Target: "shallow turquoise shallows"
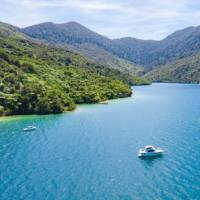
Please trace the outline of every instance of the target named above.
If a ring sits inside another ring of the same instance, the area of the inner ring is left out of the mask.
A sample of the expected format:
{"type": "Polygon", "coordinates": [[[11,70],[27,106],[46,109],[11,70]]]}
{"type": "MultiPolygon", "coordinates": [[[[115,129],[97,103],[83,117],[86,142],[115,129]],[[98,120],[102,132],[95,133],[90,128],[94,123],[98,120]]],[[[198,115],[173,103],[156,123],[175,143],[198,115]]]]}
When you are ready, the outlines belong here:
{"type": "Polygon", "coordinates": [[[59,115],[18,117],[4,118],[0,119],[0,200],[7,200],[123,200],[183,200],[200,199],[200,85],[172,84],[154,84],[150,86],[134,87],[133,97],[119,100],[110,101],[108,105],[87,105],[81,106],[74,112],[59,115]],[[160,147],[165,150],[163,157],[151,159],[139,159],[137,155],[138,149],[148,144],[160,147]],[[23,132],[22,129],[29,125],[36,125],[38,130],[31,132],[23,132]]]}

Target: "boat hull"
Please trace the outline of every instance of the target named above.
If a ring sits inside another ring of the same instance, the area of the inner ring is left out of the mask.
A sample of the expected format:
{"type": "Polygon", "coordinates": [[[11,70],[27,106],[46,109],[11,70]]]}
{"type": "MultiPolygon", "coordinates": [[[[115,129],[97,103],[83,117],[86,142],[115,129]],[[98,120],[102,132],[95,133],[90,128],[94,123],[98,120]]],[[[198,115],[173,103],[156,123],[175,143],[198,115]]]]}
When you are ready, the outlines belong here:
{"type": "Polygon", "coordinates": [[[30,132],[36,130],[36,127],[31,127],[33,128],[24,128],[23,131],[26,132],[30,132]]]}
{"type": "Polygon", "coordinates": [[[144,152],[140,151],[138,154],[138,157],[152,157],[161,156],[163,152],[163,150],[158,150],[154,152],[144,152]]]}

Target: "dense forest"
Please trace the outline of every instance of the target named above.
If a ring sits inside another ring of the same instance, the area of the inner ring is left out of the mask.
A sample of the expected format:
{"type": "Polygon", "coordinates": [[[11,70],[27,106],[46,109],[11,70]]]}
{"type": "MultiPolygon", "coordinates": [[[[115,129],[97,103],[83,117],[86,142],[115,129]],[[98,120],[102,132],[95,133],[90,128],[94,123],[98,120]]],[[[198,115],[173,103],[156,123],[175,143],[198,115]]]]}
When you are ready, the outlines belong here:
{"type": "Polygon", "coordinates": [[[179,59],[173,62],[167,64],[159,68],[153,70],[146,74],[145,75],[146,78],[155,82],[161,82],[188,83],[200,83],[200,53],[196,53],[198,54],[181,59],[179,59]]]}
{"type": "Polygon", "coordinates": [[[98,34],[75,22],[71,22],[62,24],[46,23],[31,26],[21,30],[23,31],[32,37],[43,40],[50,43],[64,46],[67,45],[72,49],[88,57],[100,62],[107,62],[112,68],[116,67],[122,71],[128,71],[129,74],[133,73],[143,75],[145,74],[144,78],[149,78],[151,81],[196,83],[196,82],[200,82],[199,62],[200,42],[200,26],[194,27],[189,27],[178,31],[159,41],[151,40],[143,40],[129,37],[118,39],[110,39],[98,34]],[[119,65],[115,60],[110,58],[116,58],[127,61],[131,65],[128,65],[123,62],[119,65]]]}
{"type": "Polygon", "coordinates": [[[137,75],[137,73],[143,71],[142,68],[117,55],[119,54],[121,55],[125,53],[122,49],[115,45],[112,40],[92,31],[87,28],[76,22],[72,22],[61,24],[57,24],[49,22],[36,25],[21,29],[21,31],[30,36],[38,39],[42,40],[51,44],[58,45],[64,47],[80,54],[96,62],[96,63],[105,65],[111,68],[117,69],[123,72],[126,72],[137,75]]]}
{"type": "Polygon", "coordinates": [[[3,27],[0,32],[0,115],[27,114],[34,114],[60,113],[66,110],[73,110],[76,106],[76,104],[85,103],[94,103],[116,98],[126,97],[130,96],[132,92],[131,88],[128,84],[136,83],[140,81],[137,77],[133,77],[128,74],[124,74],[116,70],[112,69],[90,62],[79,55],[66,50],[42,44],[43,43],[31,40],[24,35],[19,33],[15,30],[10,29],[10,27],[3,27]]]}
{"type": "Polygon", "coordinates": [[[181,58],[186,57],[198,52],[200,49],[200,27],[189,27],[182,30],[178,31],[159,41],[151,40],[143,40],[129,37],[118,39],[112,40],[90,30],[82,25],[75,22],[71,22],[62,24],[56,24],[48,22],[32,26],[22,29],[23,32],[35,38],[42,39],[48,42],[55,44],[60,44],[64,45],[66,44],[73,45],[77,49],[81,49],[86,55],[90,55],[92,53],[88,49],[93,49],[98,54],[102,49],[117,57],[130,62],[138,65],[143,66],[145,70],[150,70],[152,69],[181,58]]]}

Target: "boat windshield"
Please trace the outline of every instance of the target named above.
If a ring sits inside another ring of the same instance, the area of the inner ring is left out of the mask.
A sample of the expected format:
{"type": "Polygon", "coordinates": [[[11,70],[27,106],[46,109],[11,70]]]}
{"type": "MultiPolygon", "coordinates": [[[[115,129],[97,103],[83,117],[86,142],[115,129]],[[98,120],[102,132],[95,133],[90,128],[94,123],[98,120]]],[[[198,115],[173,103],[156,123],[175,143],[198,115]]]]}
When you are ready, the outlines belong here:
{"type": "Polygon", "coordinates": [[[156,150],[152,147],[147,147],[146,150],[146,152],[154,152],[156,150]]]}

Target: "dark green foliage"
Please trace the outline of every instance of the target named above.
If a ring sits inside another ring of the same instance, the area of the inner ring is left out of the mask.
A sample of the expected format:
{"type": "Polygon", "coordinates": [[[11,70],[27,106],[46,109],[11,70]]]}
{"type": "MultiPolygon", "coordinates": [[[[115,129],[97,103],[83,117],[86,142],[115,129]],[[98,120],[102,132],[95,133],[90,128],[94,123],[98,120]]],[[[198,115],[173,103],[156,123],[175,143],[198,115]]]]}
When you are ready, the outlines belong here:
{"type": "Polygon", "coordinates": [[[194,55],[200,51],[200,27],[190,27],[176,32],[172,34],[166,38],[160,41],[146,40],[141,40],[133,38],[126,38],[111,40],[96,33],[90,30],[75,22],[70,23],[62,24],[45,23],[25,28],[23,31],[29,35],[36,38],[41,39],[54,44],[62,45],[66,45],[68,44],[73,47],[74,50],[81,53],[86,56],[98,62],[99,63],[103,63],[107,62],[108,66],[114,67],[119,66],[117,68],[126,72],[128,67],[128,73],[135,71],[141,74],[142,72],[134,68],[127,64],[123,63],[123,61],[119,64],[120,60],[116,61],[116,58],[121,58],[140,65],[144,67],[146,72],[156,68],[179,59],[185,58],[189,56],[194,55]],[[115,57],[115,60],[111,59],[115,57]],[[112,64],[110,66],[109,61],[112,64]]]}
{"type": "MultiPolygon", "coordinates": [[[[20,36],[12,35],[0,35],[0,115],[27,114],[37,114],[60,113],[68,110],[72,110],[76,107],[76,103],[94,103],[110,99],[131,96],[131,87],[122,82],[131,82],[127,79],[129,75],[123,75],[119,72],[115,70],[106,68],[89,62],[81,56],[62,49],[57,48],[34,42],[28,39],[24,39],[20,36]]],[[[15,34],[20,34],[16,32],[15,34]]]]}
{"type": "Polygon", "coordinates": [[[117,70],[111,69],[102,65],[98,65],[89,63],[88,62],[86,68],[88,68],[92,71],[100,75],[111,77],[115,79],[120,80],[130,85],[149,85],[150,83],[151,82],[141,77],[139,77],[135,75],[129,74],[131,73],[121,72],[122,71],[115,69],[117,70]]]}
{"type": "Polygon", "coordinates": [[[25,62],[20,65],[20,66],[23,72],[24,71],[26,73],[34,73],[34,68],[33,64],[26,62],[25,62]]]}
{"type": "Polygon", "coordinates": [[[196,54],[183,59],[176,60],[176,61],[163,66],[150,72],[145,75],[145,78],[147,78],[152,81],[157,82],[170,82],[189,83],[200,83],[200,53],[198,53],[196,54]]]}
{"type": "MultiPolygon", "coordinates": [[[[94,61],[99,64],[108,66],[111,68],[117,69],[123,72],[127,72],[131,74],[137,75],[137,73],[143,71],[143,69],[128,61],[126,56],[127,52],[112,40],[94,32],[79,24],[75,22],[71,22],[62,24],[56,24],[48,22],[49,23],[44,23],[32,26],[22,29],[24,33],[34,38],[36,38],[55,45],[59,45],[81,54],[94,61]]],[[[134,57],[135,55],[130,56],[134,57]]]]}
{"type": "Polygon", "coordinates": [[[71,64],[71,62],[72,62],[70,58],[66,58],[65,61],[66,66],[67,65],[71,64]]]}
{"type": "Polygon", "coordinates": [[[10,62],[10,59],[8,55],[5,51],[0,51],[0,59],[10,62]]]}
{"type": "MultiPolygon", "coordinates": [[[[200,82],[198,56],[196,56],[200,51],[200,26],[196,27],[189,27],[174,33],[164,39],[159,41],[147,40],[141,40],[129,37],[113,40],[102,36],[90,30],[75,22],[70,23],[62,24],[45,23],[25,28],[23,31],[29,35],[35,38],[41,39],[50,43],[64,46],[67,45],[73,50],[81,53],[89,58],[101,63],[105,63],[114,68],[116,68],[126,73],[130,74],[136,70],[136,73],[141,75],[149,71],[144,77],[148,77],[150,80],[166,82],[200,82]],[[132,66],[133,62],[141,66],[146,70],[143,71],[138,70],[132,66]],[[129,62],[123,63],[124,60],[129,62]]],[[[126,82],[132,84],[133,82],[136,84],[137,76],[134,80],[129,76],[126,80],[126,82]]],[[[119,80],[122,80],[124,75],[120,74],[119,80]]],[[[139,83],[144,82],[144,80],[140,80],[139,83]]],[[[116,71],[114,75],[118,75],[116,71]]]]}
{"type": "Polygon", "coordinates": [[[189,27],[182,30],[178,31],[159,41],[147,40],[141,40],[133,38],[125,38],[114,40],[115,44],[119,46],[124,53],[123,55],[118,55],[121,57],[125,56],[128,60],[143,66],[148,71],[159,67],[166,64],[195,54],[200,51],[200,26],[196,27],[189,27]]]}

